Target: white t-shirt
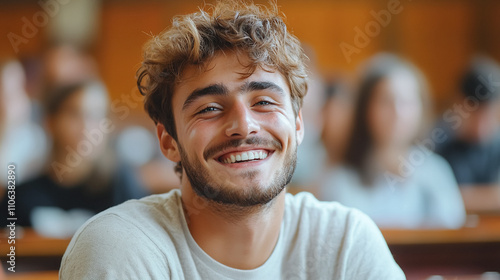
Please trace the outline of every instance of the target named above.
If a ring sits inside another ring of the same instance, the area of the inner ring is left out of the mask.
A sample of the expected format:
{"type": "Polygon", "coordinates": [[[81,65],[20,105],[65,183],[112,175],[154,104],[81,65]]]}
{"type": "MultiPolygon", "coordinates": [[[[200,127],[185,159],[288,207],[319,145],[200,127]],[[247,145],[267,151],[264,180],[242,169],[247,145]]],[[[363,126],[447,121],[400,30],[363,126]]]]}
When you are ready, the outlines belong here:
{"type": "Polygon", "coordinates": [[[166,194],[154,195],[138,200],[131,200],[98,214],[81,227],[70,243],[63,258],[59,276],[63,279],[236,279],[384,279],[405,279],[403,272],[395,262],[379,230],[369,218],[357,210],[347,208],[335,202],[320,202],[307,192],[293,196],[287,193],[284,215],[278,241],[270,257],[262,266],[251,270],[239,270],[224,265],[214,260],[200,248],[192,237],[187,226],[181,202],[180,190],[173,190],[166,194]]]}

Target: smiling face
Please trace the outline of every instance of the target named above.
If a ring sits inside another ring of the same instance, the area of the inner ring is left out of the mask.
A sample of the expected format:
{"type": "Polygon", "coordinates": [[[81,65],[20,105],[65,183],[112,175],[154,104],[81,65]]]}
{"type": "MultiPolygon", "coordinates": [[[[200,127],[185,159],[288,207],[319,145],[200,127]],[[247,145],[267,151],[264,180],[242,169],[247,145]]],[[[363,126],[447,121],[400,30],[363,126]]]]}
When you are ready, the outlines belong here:
{"type": "Polygon", "coordinates": [[[293,111],[289,86],[282,74],[276,71],[265,71],[258,66],[250,76],[241,74],[249,72],[245,65],[248,58],[231,53],[220,53],[210,61],[205,69],[200,71],[194,66],[188,66],[182,74],[181,81],[175,89],[172,102],[177,138],[176,142],[166,131],[161,123],[157,128],[163,154],[173,161],[181,161],[184,169],[182,179],[183,188],[192,188],[198,196],[221,203],[242,206],[250,206],[268,203],[282,191],[291,178],[295,167],[297,147],[303,136],[303,127],[301,113],[296,116],[293,111]]]}

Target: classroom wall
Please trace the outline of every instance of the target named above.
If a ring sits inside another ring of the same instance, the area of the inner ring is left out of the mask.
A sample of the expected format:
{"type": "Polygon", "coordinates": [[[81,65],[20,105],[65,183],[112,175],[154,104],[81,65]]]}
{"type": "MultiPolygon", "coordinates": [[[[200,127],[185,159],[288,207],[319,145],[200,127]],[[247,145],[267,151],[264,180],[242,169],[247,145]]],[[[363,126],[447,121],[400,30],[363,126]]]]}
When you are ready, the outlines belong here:
{"type": "MultiPolygon", "coordinates": [[[[300,40],[316,49],[317,65],[325,72],[335,70],[352,71],[365,59],[378,51],[393,51],[401,54],[416,63],[429,78],[437,110],[443,111],[452,101],[455,84],[462,69],[471,55],[477,52],[487,53],[500,61],[500,38],[494,34],[500,34],[500,2],[492,0],[477,1],[469,0],[443,0],[439,1],[427,0],[379,0],[375,1],[361,0],[344,1],[310,0],[282,0],[277,2],[286,16],[289,28],[300,40]],[[392,10],[398,13],[393,13],[385,26],[376,27],[373,14],[392,10]],[[355,28],[362,30],[369,29],[368,41],[356,45],[355,38],[357,33],[355,28]],[[355,47],[357,51],[346,57],[342,50],[341,45],[355,47]]],[[[99,18],[100,25],[95,42],[91,44],[91,50],[97,58],[101,74],[108,86],[112,98],[116,99],[133,91],[135,87],[135,73],[140,63],[142,45],[152,34],[156,34],[170,25],[172,16],[195,11],[202,1],[132,1],[104,0],[99,18]]],[[[7,36],[11,33],[21,34],[23,26],[23,18],[31,19],[41,8],[36,1],[22,1],[14,3],[7,1],[0,1],[0,36],[5,39],[0,40],[0,57],[30,56],[39,54],[47,41],[46,28],[41,27],[28,43],[19,45],[19,51],[16,55],[7,36]]]]}

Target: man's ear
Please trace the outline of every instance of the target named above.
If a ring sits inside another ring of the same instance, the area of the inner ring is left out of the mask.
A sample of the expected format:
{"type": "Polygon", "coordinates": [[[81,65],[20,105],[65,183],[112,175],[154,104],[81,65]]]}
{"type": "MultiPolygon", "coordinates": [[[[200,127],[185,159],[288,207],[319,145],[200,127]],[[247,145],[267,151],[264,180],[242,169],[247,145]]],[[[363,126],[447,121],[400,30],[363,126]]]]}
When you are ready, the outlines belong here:
{"type": "Polygon", "coordinates": [[[304,123],[302,117],[302,110],[300,109],[296,118],[296,128],[297,144],[300,145],[304,137],[304,123]]]}
{"type": "Polygon", "coordinates": [[[181,159],[177,143],[173,137],[167,132],[163,124],[157,123],[156,128],[157,132],[157,136],[159,140],[160,148],[162,152],[163,155],[170,160],[174,162],[178,162],[182,160],[181,159]]]}

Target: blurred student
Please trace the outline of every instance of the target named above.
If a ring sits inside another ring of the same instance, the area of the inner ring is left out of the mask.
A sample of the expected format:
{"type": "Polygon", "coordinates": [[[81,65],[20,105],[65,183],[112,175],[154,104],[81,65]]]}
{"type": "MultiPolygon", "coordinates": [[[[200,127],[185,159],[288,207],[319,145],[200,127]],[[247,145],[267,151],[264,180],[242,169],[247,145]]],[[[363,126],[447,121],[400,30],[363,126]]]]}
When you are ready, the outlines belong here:
{"type": "Polygon", "coordinates": [[[500,185],[500,116],[497,112],[500,112],[500,66],[490,58],[484,57],[476,57],[471,62],[460,83],[461,99],[455,107],[445,113],[441,124],[451,132],[446,141],[438,146],[436,151],[448,161],[452,168],[460,186],[477,186],[500,185]]]}
{"type": "Polygon", "coordinates": [[[117,165],[106,148],[107,138],[113,128],[111,121],[107,118],[108,106],[107,92],[102,84],[98,82],[84,82],[54,89],[45,96],[44,102],[47,130],[52,139],[52,146],[50,159],[43,174],[16,188],[16,209],[17,221],[18,225],[33,226],[37,229],[52,231],[53,234],[70,235],[88,218],[97,213],[131,198],[139,198],[147,194],[139,185],[132,171],[123,166],[117,165]],[[47,229],[48,225],[60,230],[47,229]]]}
{"type": "Polygon", "coordinates": [[[58,43],[49,46],[45,51],[42,58],[43,63],[44,85],[47,88],[51,88],[58,85],[69,85],[78,83],[87,80],[96,79],[98,76],[97,64],[94,58],[83,50],[83,49],[75,45],[67,43],[58,43]]]}
{"type": "Polygon", "coordinates": [[[465,215],[463,204],[456,181],[447,162],[421,145],[414,145],[414,142],[424,127],[429,108],[428,95],[423,78],[413,66],[395,56],[387,54],[379,54],[369,61],[363,74],[359,86],[351,136],[346,150],[345,165],[324,174],[319,184],[319,194],[321,199],[338,201],[346,205],[360,209],[371,217],[381,227],[413,228],[428,227],[459,228],[464,223],[465,215]]]}
{"type": "Polygon", "coordinates": [[[322,121],[321,139],[326,151],[326,168],[331,168],[341,164],[344,157],[348,139],[352,126],[353,105],[354,101],[348,84],[342,77],[336,77],[327,82],[327,86],[325,92],[325,98],[321,112],[322,121]]]}
{"type": "MultiPolygon", "coordinates": [[[[31,101],[25,89],[26,83],[26,75],[21,63],[16,60],[8,60],[0,64],[0,163],[5,169],[10,162],[16,164],[16,183],[21,183],[37,175],[41,168],[46,156],[45,150],[46,140],[46,136],[42,128],[32,120],[32,110],[31,101]]],[[[7,179],[7,172],[1,172],[0,179],[1,179],[0,186],[5,186],[7,179]]]]}
{"type": "Polygon", "coordinates": [[[304,121],[304,125],[307,135],[299,146],[297,152],[297,165],[291,182],[289,186],[289,191],[293,193],[297,191],[311,189],[311,183],[319,174],[325,153],[325,149],[322,144],[320,139],[322,123],[322,119],[320,114],[325,88],[324,80],[320,72],[317,63],[317,58],[314,49],[307,44],[303,44],[304,51],[309,59],[306,63],[308,68],[308,89],[303,102],[302,113],[304,121]]]}
{"type": "Polygon", "coordinates": [[[129,124],[119,132],[114,141],[118,160],[132,167],[137,170],[139,179],[145,189],[152,194],[156,194],[165,193],[175,188],[179,188],[180,184],[179,178],[174,170],[176,163],[167,159],[162,155],[160,150],[156,149],[157,141],[154,134],[150,129],[150,126],[145,124],[129,124]],[[139,145],[136,143],[142,143],[139,145]]]}

